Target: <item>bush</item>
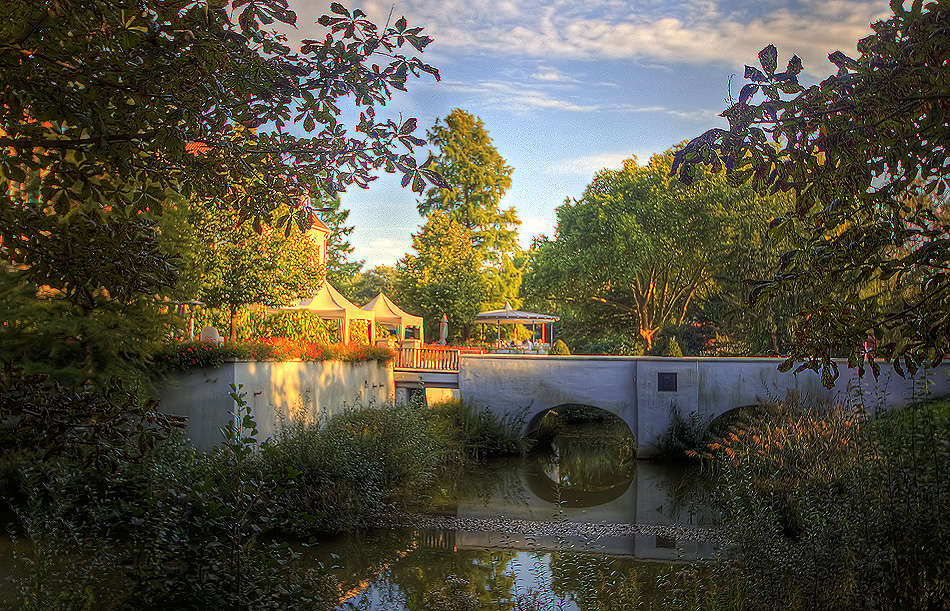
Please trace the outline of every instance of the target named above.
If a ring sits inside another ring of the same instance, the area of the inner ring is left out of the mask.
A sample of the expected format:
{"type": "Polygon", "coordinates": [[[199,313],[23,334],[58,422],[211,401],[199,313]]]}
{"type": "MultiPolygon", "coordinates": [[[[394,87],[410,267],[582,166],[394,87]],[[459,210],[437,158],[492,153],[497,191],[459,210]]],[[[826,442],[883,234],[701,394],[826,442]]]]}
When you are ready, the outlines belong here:
{"type": "Polygon", "coordinates": [[[581,346],[574,353],[579,354],[629,356],[638,356],[643,354],[643,346],[641,338],[630,335],[629,333],[617,332],[591,339],[581,344],[574,343],[581,346]]]}
{"type": "Polygon", "coordinates": [[[21,448],[40,451],[44,459],[59,455],[68,456],[87,465],[91,464],[102,470],[115,470],[120,463],[137,460],[154,441],[166,435],[172,427],[182,424],[173,418],[160,413],[154,400],[142,399],[122,385],[121,381],[114,379],[108,387],[100,388],[91,385],[65,386],[53,382],[44,374],[29,374],[9,363],[0,363],[0,457],[21,448]]]}
{"type": "Polygon", "coordinates": [[[677,341],[675,336],[670,338],[669,342],[665,351],[663,355],[664,357],[681,358],[684,356],[677,341]]]}
{"type": "Polygon", "coordinates": [[[508,414],[502,418],[490,411],[459,399],[452,399],[431,406],[431,425],[436,434],[450,453],[445,459],[461,464],[472,460],[476,461],[488,457],[520,454],[524,449],[524,443],[521,434],[524,414],[508,414]]]}
{"type": "Polygon", "coordinates": [[[229,360],[283,361],[291,360],[312,361],[338,360],[345,362],[360,362],[375,361],[381,363],[388,363],[395,356],[388,348],[355,344],[327,344],[281,337],[269,337],[259,340],[223,345],[208,342],[186,342],[166,346],[154,359],[159,371],[164,372],[206,367],[217,367],[229,360]]]}
{"type": "Polygon", "coordinates": [[[551,348],[549,352],[550,355],[572,355],[570,350],[563,340],[558,339],[554,343],[551,348]]]}
{"type": "MultiPolygon", "coordinates": [[[[331,343],[339,341],[337,324],[320,318],[312,312],[305,310],[297,310],[269,313],[266,308],[259,308],[253,311],[241,307],[237,315],[237,335],[239,341],[251,341],[269,337],[283,337],[321,343],[331,343]]],[[[226,308],[202,308],[196,315],[196,327],[213,326],[220,330],[230,328],[230,311],[226,308]]]]}
{"type": "Polygon", "coordinates": [[[422,405],[411,403],[407,405],[354,408],[333,417],[323,427],[296,425],[284,430],[276,443],[263,457],[265,471],[272,479],[283,473],[293,473],[294,485],[284,488],[274,500],[286,513],[280,524],[281,531],[299,534],[311,534],[315,532],[340,532],[364,525],[370,517],[392,509],[392,502],[401,499],[423,496],[440,468],[444,447],[429,431],[429,417],[422,405]]]}
{"type": "Polygon", "coordinates": [[[817,608],[865,609],[944,609],[950,599],[950,526],[943,517],[950,505],[947,475],[950,471],[950,404],[913,407],[869,418],[859,410],[791,402],[784,405],[768,405],[725,431],[724,436],[709,446],[720,474],[725,521],[737,551],[750,609],[769,609],[796,605],[817,608]]]}
{"type": "Polygon", "coordinates": [[[670,461],[699,460],[700,455],[713,440],[708,423],[695,411],[684,417],[678,408],[674,405],[672,409],[670,427],[663,441],[663,448],[660,459],[670,461]]]}

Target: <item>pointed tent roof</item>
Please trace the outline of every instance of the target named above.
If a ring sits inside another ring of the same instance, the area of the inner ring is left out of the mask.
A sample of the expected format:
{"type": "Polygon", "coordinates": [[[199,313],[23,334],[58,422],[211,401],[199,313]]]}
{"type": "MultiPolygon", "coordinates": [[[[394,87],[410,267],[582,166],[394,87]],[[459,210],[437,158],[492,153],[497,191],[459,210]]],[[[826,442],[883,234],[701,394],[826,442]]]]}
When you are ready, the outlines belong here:
{"type": "Polygon", "coordinates": [[[360,319],[375,320],[374,316],[368,315],[366,311],[352,303],[341,294],[328,282],[324,281],[316,293],[310,299],[301,299],[299,303],[293,306],[289,306],[289,309],[308,309],[322,318],[338,319],[346,317],[360,319]]]}
{"type": "Polygon", "coordinates": [[[295,310],[306,309],[323,319],[336,319],[341,321],[341,337],[348,338],[349,320],[356,319],[368,320],[370,324],[370,342],[374,342],[374,325],[376,320],[374,312],[360,308],[348,300],[342,295],[328,282],[324,281],[318,291],[309,299],[301,299],[297,304],[279,308],[279,310],[295,310]]]}
{"type": "Polygon", "coordinates": [[[521,324],[544,323],[554,322],[558,320],[558,316],[540,314],[515,310],[512,309],[510,303],[506,302],[505,307],[501,309],[487,311],[479,313],[476,317],[475,322],[483,324],[521,324]]]}
{"type": "Polygon", "coordinates": [[[424,321],[422,317],[412,315],[407,313],[400,308],[381,292],[375,298],[363,306],[364,311],[365,310],[374,312],[378,323],[397,326],[397,336],[400,340],[405,339],[404,329],[407,327],[416,327],[420,329],[420,339],[424,321]]]}
{"type": "Polygon", "coordinates": [[[407,326],[421,326],[423,323],[423,317],[411,315],[404,311],[387,297],[384,293],[380,292],[377,296],[363,307],[362,309],[375,312],[377,321],[384,324],[397,324],[401,321],[407,326]]]}

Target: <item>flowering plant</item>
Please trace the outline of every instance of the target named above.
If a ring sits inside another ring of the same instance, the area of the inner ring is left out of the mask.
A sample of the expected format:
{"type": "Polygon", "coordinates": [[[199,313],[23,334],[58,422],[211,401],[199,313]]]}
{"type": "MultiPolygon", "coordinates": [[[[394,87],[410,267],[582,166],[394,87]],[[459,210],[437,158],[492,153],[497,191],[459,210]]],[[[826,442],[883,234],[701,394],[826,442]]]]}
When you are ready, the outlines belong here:
{"type": "Polygon", "coordinates": [[[303,361],[320,361],[337,360],[345,362],[361,362],[374,361],[387,364],[394,356],[393,352],[387,348],[354,344],[331,344],[280,337],[267,337],[259,340],[240,342],[234,344],[220,345],[210,342],[187,342],[170,345],[153,358],[158,368],[169,371],[206,367],[218,367],[227,360],[282,361],[298,360],[303,361]]]}

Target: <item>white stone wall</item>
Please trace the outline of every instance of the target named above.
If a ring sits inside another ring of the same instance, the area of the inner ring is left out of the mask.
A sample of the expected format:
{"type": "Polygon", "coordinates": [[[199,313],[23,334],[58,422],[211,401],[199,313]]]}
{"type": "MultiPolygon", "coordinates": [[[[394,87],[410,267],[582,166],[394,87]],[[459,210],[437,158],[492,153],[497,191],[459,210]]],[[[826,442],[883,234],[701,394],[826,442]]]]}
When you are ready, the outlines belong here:
{"type": "Polygon", "coordinates": [[[394,401],[395,391],[392,366],[374,361],[355,363],[335,361],[313,362],[292,361],[276,362],[234,361],[213,369],[196,369],[172,375],[172,384],[160,394],[161,410],[166,413],[188,417],[186,433],[195,445],[206,451],[221,441],[221,429],[233,418],[236,405],[230,396],[230,384],[239,385],[258,425],[259,441],[275,436],[282,425],[289,423],[315,423],[349,407],[394,401]]]}
{"type": "Polygon", "coordinates": [[[657,452],[669,427],[674,407],[684,417],[696,411],[707,422],[728,410],[771,400],[784,400],[790,392],[841,403],[861,393],[865,406],[887,408],[909,404],[916,398],[950,396],[950,364],[920,373],[914,378],[902,378],[887,366],[876,381],[869,372],[862,380],[843,360],[838,361],[840,376],[834,389],[825,389],[815,372],[781,373],[776,369],[783,359],[753,358],[701,358],[475,355],[462,354],[460,358],[459,385],[461,398],[488,408],[500,415],[526,409],[528,433],[533,430],[545,410],[567,403],[585,404],[613,412],[627,423],[636,440],[640,457],[648,457],[657,452]],[[676,374],[676,391],[663,391],[658,388],[658,374],[676,374]]]}

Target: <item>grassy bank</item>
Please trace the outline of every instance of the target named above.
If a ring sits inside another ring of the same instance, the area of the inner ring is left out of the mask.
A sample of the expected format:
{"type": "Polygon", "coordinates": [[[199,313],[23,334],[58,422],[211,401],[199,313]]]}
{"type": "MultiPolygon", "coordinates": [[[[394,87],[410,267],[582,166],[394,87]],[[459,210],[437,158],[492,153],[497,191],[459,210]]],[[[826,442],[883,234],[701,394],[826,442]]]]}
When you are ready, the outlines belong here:
{"type": "MultiPolygon", "coordinates": [[[[514,424],[497,421],[488,413],[457,402],[430,410],[420,403],[351,409],[318,427],[288,427],[275,442],[255,443],[255,422],[246,414],[223,431],[222,445],[211,455],[195,451],[178,435],[157,444],[140,462],[123,464],[115,471],[97,470],[63,458],[44,460],[28,448],[4,452],[0,459],[0,490],[7,530],[28,543],[12,565],[10,584],[0,584],[0,600],[5,608],[26,609],[304,609],[330,608],[336,604],[335,588],[317,568],[301,569],[288,542],[306,541],[312,535],[356,529],[376,514],[394,510],[403,502],[422,498],[441,469],[488,454],[518,450],[514,424]]],[[[244,405],[243,396],[233,393],[238,405],[244,405]]]]}

